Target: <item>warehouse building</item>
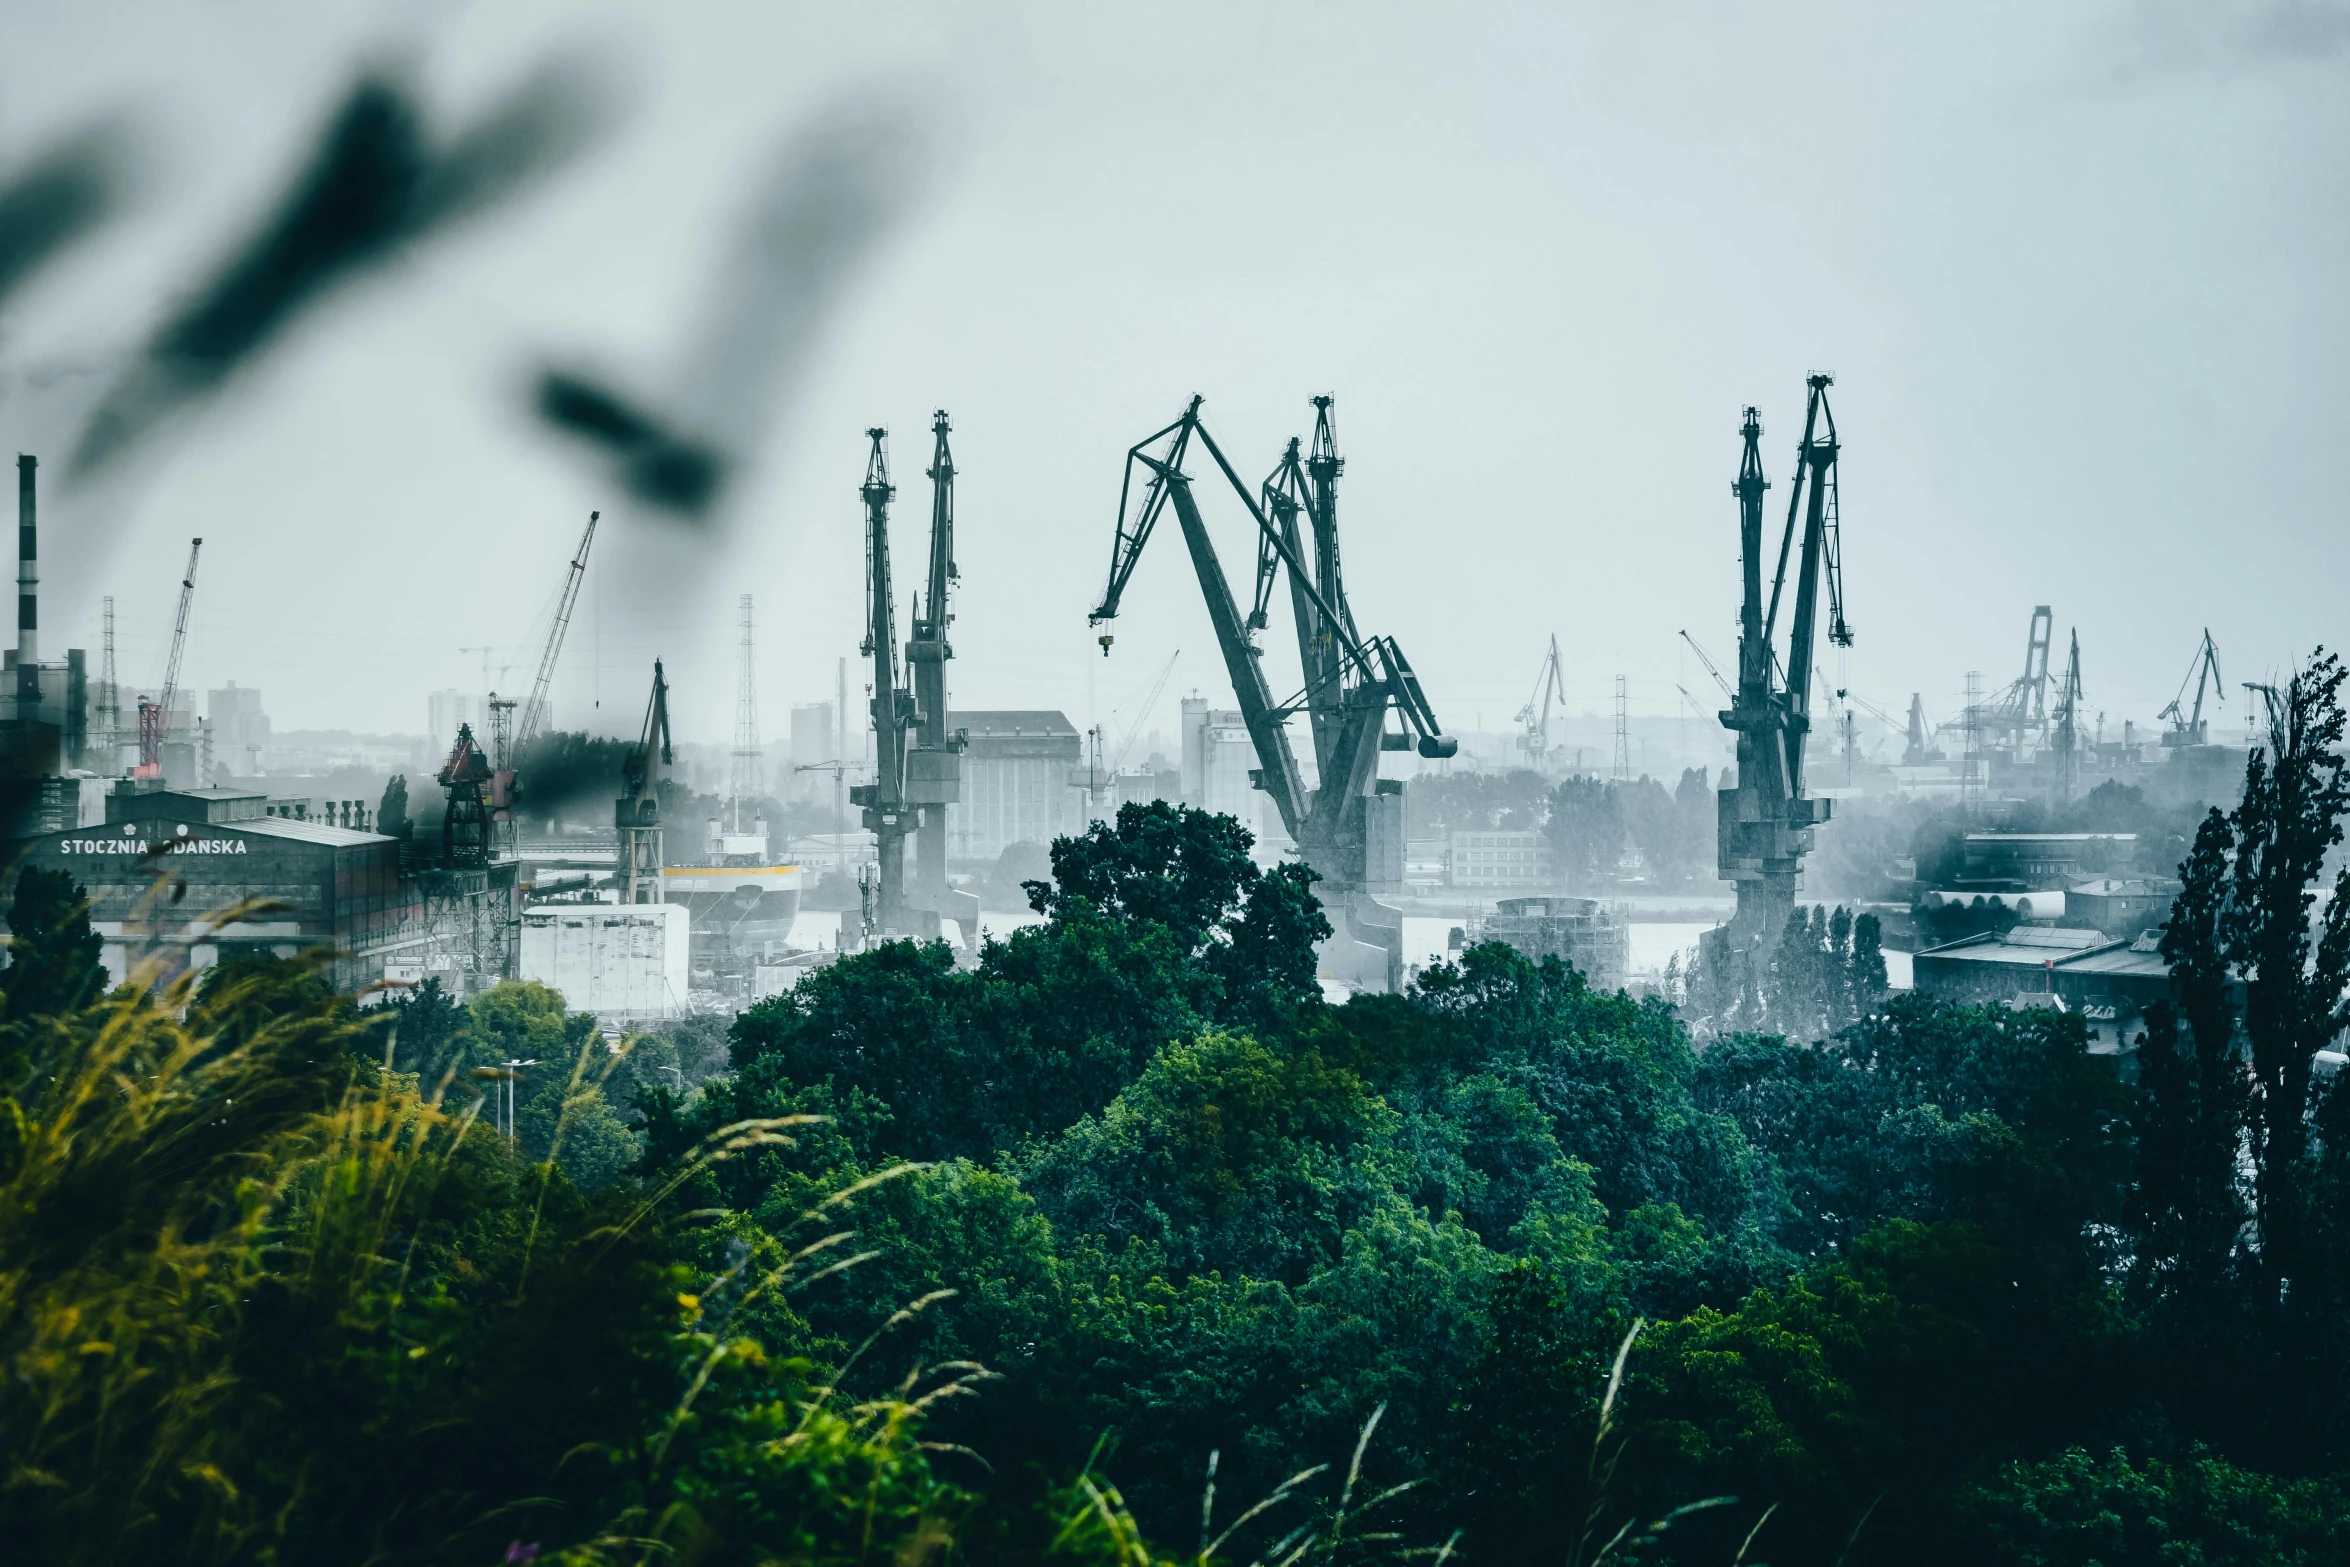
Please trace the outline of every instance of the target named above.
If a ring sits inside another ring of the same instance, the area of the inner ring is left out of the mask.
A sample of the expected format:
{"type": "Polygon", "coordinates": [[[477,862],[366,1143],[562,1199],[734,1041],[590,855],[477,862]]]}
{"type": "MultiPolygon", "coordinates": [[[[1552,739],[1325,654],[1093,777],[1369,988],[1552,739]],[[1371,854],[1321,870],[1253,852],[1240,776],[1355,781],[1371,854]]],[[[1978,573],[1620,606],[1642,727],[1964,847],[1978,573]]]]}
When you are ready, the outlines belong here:
{"type": "Polygon", "coordinates": [[[65,871],[86,891],[109,975],[119,983],[145,958],[157,961],[163,979],[239,955],[265,953],[286,957],[324,945],[340,954],[330,973],[338,989],[356,989],[383,977],[386,962],[421,935],[425,901],[416,883],[400,876],[398,840],[377,833],[274,813],[261,792],[213,788],[172,790],[148,780],[125,780],[106,797],[105,822],[37,834],[24,843],[22,864],[65,871]],[[185,889],[176,899],[156,895],[158,881],[174,877],[185,889]],[[249,902],[271,905],[219,924],[217,917],[249,902]]]}
{"type": "Polygon", "coordinates": [[[1448,879],[1451,886],[1462,888],[1532,887],[1548,885],[1555,881],[1553,854],[1546,834],[1538,831],[1480,830],[1454,832],[1449,840],[1448,879]]]}
{"type": "Polygon", "coordinates": [[[2102,878],[2072,886],[2065,895],[2068,916],[2073,922],[2091,927],[2111,937],[2132,937],[2165,923],[2182,884],[2166,878],[2102,878]]]}
{"type": "Polygon", "coordinates": [[[949,732],[961,731],[965,744],[960,756],[960,799],[949,811],[949,853],[952,860],[994,862],[1010,844],[1025,841],[1048,845],[1055,837],[1077,834],[1085,829],[1083,790],[1072,785],[1072,772],[1082,772],[1082,739],[1062,712],[1049,710],[951,711],[949,732]]]}
{"type": "Polygon", "coordinates": [[[2150,930],[2129,938],[2114,938],[2095,930],[2021,926],[2002,934],[1989,932],[1917,952],[1912,962],[1915,991],[1970,1005],[2058,1006],[2088,1019],[2093,1050],[2108,1054],[2133,1049],[2143,1036],[2145,1008],[2172,995],[2170,968],[2159,952],[2160,932],[2150,930]]]}

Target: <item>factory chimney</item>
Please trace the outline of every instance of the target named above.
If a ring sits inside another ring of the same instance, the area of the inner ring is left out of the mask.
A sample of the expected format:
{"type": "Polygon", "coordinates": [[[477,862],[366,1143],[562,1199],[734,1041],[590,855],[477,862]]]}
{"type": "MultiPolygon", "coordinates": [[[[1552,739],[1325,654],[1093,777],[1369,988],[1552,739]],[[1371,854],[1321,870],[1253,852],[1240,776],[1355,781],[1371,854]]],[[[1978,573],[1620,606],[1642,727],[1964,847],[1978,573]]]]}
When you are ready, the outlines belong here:
{"type": "Polygon", "coordinates": [[[20,723],[30,724],[38,718],[40,696],[37,651],[38,578],[35,480],[37,457],[21,453],[18,458],[19,488],[19,531],[17,673],[16,708],[20,723]]]}

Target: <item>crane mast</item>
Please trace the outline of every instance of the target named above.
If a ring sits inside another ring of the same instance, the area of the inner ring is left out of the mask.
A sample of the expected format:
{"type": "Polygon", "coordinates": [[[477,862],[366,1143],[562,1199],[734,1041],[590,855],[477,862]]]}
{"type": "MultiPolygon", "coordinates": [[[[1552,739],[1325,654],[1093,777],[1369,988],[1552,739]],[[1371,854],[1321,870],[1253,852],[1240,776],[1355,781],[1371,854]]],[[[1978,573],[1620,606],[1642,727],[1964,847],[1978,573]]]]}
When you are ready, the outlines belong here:
{"type": "Polygon", "coordinates": [[[906,798],[907,732],[916,717],[916,700],[899,685],[888,535],[888,507],[896,492],[889,478],[884,427],[867,430],[870,445],[867,475],[859,491],[865,514],[867,629],[860,651],[872,660],[870,713],[875,737],[876,778],[871,784],[852,786],[849,800],[863,809],[863,826],[875,833],[878,858],[876,925],[881,932],[906,934],[909,925],[904,872],[904,840],[916,823],[906,798]]]}
{"type": "Polygon", "coordinates": [[[615,827],[619,840],[622,901],[629,905],[664,902],[663,876],[664,854],[658,788],[661,772],[673,762],[665,676],[662,663],[655,661],[652,689],[638,744],[622,758],[622,792],[615,802],[615,827]]]}
{"type": "Polygon", "coordinates": [[[933,500],[927,582],[905,651],[906,675],[913,688],[915,738],[906,758],[905,803],[918,813],[912,889],[907,900],[922,937],[935,937],[940,916],[954,917],[966,948],[977,948],[979,906],[975,895],[953,889],[948,882],[948,809],[959,802],[961,735],[951,730],[945,664],[954,656],[947,632],[953,621],[950,592],[959,578],[954,546],[954,462],[949,442],[950,422],[944,409],[933,413],[934,453],[926,476],[931,480],[933,500]]]}
{"type": "Polygon", "coordinates": [[[1339,776],[1342,786],[1355,787],[1363,778],[1342,776],[1354,756],[1345,750],[1350,708],[1384,700],[1347,679],[1346,641],[1360,639],[1343,588],[1339,560],[1337,481],[1346,465],[1335,449],[1332,396],[1313,397],[1316,419],[1310,454],[1300,439],[1292,437],[1278,466],[1261,488],[1264,514],[1274,522],[1283,549],[1274,548],[1274,532],[1260,534],[1255,602],[1248,624],[1252,630],[1265,628],[1272,580],[1284,559],[1311,561],[1311,570],[1291,572],[1291,596],[1304,682],[1304,701],[1315,748],[1318,780],[1339,776]],[[1297,524],[1305,516],[1312,536],[1310,550],[1297,524]]]}
{"type": "Polygon", "coordinates": [[[2051,728],[2055,767],[2053,783],[2057,804],[2068,802],[2078,781],[2079,765],[2078,712],[2083,693],[2077,627],[2071,631],[2068,663],[2060,685],[2051,728]]]}
{"type": "Polygon", "coordinates": [[[1718,791],[1719,870],[1736,889],[1737,912],[1716,939],[1742,955],[1777,940],[1793,907],[1803,857],[1812,846],[1812,829],[1829,818],[1830,802],[1806,796],[1804,785],[1819,588],[1824,577],[1828,589],[1831,642],[1849,647],[1853,636],[1844,618],[1836,476],[1839,443],[1827,395],[1830,376],[1809,377],[1809,400],[1767,611],[1763,593],[1763,499],[1768,486],[1760,453],[1761,424],[1758,409],[1743,410],[1741,464],[1733,489],[1739,504],[1742,584],[1737,687],[1720,721],[1736,735],[1736,781],[1718,791]],[[1775,637],[1792,559],[1796,574],[1784,663],[1776,656],[1775,637]]]}
{"type": "Polygon", "coordinates": [[[142,699],[139,705],[139,734],[140,760],[132,775],[143,778],[162,778],[161,750],[178,686],[198,561],[203,539],[194,538],[183,577],[160,700],[152,703],[142,699]]]}

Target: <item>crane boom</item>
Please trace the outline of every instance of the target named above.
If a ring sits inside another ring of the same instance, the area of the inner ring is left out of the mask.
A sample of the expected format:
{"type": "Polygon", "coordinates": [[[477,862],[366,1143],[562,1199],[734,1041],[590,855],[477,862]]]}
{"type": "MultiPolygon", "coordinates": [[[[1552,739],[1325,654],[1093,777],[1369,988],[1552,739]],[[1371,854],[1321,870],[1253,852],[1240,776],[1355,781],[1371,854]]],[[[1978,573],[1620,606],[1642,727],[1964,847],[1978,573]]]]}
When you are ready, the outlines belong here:
{"type": "Polygon", "coordinates": [[[168,713],[177,694],[195,580],[202,541],[200,537],[193,540],[181,586],[165,677],[162,689],[161,705],[168,713]]]}
{"type": "Polygon", "coordinates": [[[202,538],[194,538],[183,577],[160,699],[156,703],[140,702],[140,760],[134,776],[161,777],[160,752],[177,692],[202,538]]]}
{"type": "Polygon", "coordinates": [[[516,755],[542,730],[547,716],[552,677],[558,662],[568,625],[581,587],[600,512],[592,512],[571,563],[529,697],[513,740],[516,755]]]}
{"type": "MultiPolygon", "coordinates": [[[[1198,418],[1202,399],[1195,396],[1180,417],[1129,448],[1107,585],[1090,621],[1112,620],[1151,533],[1170,506],[1182,531],[1259,765],[1255,780],[1273,799],[1287,831],[1334,892],[1361,892],[1369,879],[1367,815],[1379,751],[1393,745],[1436,759],[1456,753],[1457,741],[1442,732],[1413,670],[1392,637],[1361,638],[1304,553],[1294,527],[1277,523],[1261,494],[1244,483],[1198,418]],[[1335,699],[1327,744],[1318,730],[1319,788],[1307,791],[1284,724],[1297,705],[1274,702],[1244,614],[1208,536],[1185,461],[1196,439],[1248,512],[1263,545],[1287,572],[1311,634],[1300,650],[1308,654],[1306,708],[1314,712],[1317,689],[1335,699]],[[1325,636],[1335,643],[1331,678],[1316,680],[1313,642],[1325,636]],[[1388,738],[1383,719],[1392,704],[1410,733],[1388,738]]],[[[1336,461],[1318,430],[1316,459],[1304,465],[1307,482],[1294,491],[1281,482],[1289,466],[1277,471],[1272,488],[1295,497],[1319,527],[1334,516],[1336,461]]],[[[1334,537],[1329,585],[1336,586],[1334,537]]]]}

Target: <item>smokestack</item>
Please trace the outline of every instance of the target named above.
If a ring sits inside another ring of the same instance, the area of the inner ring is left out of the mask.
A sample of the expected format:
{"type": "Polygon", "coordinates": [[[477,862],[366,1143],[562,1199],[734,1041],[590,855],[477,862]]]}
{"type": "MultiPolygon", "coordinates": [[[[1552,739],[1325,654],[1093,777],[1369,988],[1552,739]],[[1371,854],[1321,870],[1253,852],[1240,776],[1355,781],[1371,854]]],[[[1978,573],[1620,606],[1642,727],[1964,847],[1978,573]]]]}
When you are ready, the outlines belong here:
{"type": "Polygon", "coordinates": [[[19,535],[17,677],[17,709],[20,722],[30,723],[37,718],[39,707],[39,677],[37,659],[37,620],[38,588],[35,477],[38,458],[29,454],[18,455],[19,488],[19,535]]]}

